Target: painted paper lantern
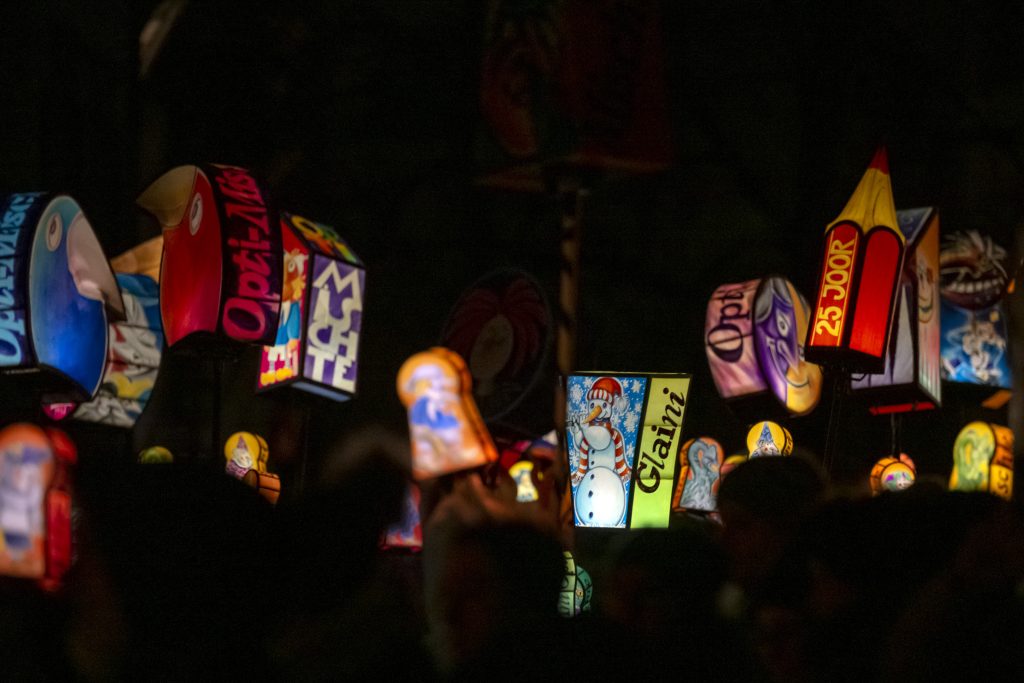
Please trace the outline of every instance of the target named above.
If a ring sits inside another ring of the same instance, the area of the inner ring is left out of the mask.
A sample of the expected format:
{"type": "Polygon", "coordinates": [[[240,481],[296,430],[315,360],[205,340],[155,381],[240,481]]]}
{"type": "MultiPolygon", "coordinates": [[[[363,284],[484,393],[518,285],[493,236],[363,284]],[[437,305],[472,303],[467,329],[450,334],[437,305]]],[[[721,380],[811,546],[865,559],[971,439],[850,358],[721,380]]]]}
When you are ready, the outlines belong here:
{"type": "Polygon", "coordinates": [[[172,346],[194,335],[254,344],[272,343],[276,334],[281,301],[282,266],[281,255],[281,235],[276,215],[269,207],[266,191],[248,170],[233,166],[212,164],[179,166],[162,175],[139,196],[138,204],[156,218],[163,230],[163,251],[160,280],[160,311],[167,345],[172,346]]]}
{"type": "Polygon", "coordinates": [[[884,148],[877,151],[868,169],[842,212],[826,229],[820,283],[814,302],[814,311],[806,346],[807,358],[818,363],[839,365],[853,372],[880,372],[884,369],[898,282],[903,264],[904,236],[899,229],[893,199],[886,152],[884,148]]]}
{"type": "Polygon", "coordinates": [[[575,559],[570,551],[563,551],[564,569],[563,577],[559,595],[558,611],[561,616],[567,618],[572,618],[575,614],[575,597],[577,576],[575,559]]]}
{"type": "Polygon", "coordinates": [[[333,228],[295,215],[284,213],[281,217],[284,260],[280,321],[272,344],[263,347],[257,388],[262,390],[286,385],[338,401],[349,400],[356,392],[359,342],[361,330],[365,273],[361,262],[333,228]]]}
{"type": "Polygon", "coordinates": [[[117,274],[117,280],[125,306],[126,320],[110,324],[107,359],[102,382],[96,395],[91,401],[79,404],[52,404],[44,406],[44,410],[51,419],[59,420],[70,413],[74,419],[128,428],[134,426],[149,400],[155,383],[164,344],[160,318],[157,283],[146,275],[117,274]]]}
{"type": "Polygon", "coordinates": [[[73,531],[72,527],[73,469],[77,462],[77,449],[71,439],[62,431],[52,428],[45,429],[54,455],[54,475],[47,490],[45,499],[46,519],[46,552],[45,572],[39,584],[48,591],[56,591],[62,586],[64,576],[70,568],[73,560],[73,531]]]}
{"type": "Polygon", "coordinates": [[[696,511],[711,512],[717,510],[717,494],[722,478],[721,472],[725,459],[723,447],[715,440],[709,437],[700,437],[686,441],[679,452],[679,476],[671,509],[678,511],[696,511]]]}
{"type": "Polygon", "coordinates": [[[950,490],[965,491],[987,491],[1008,500],[1011,498],[1013,489],[1013,433],[1008,427],[977,421],[965,426],[958,435],[954,444],[953,465],[949,486],[950,490]]]}
{"type": "Polygon", "coordinates": [[[475,148],[480,164],[491,173],[486,182],[521,189],[542,189],[541,165],[554,163],[632,171],[663,170],[674,158],[665,87],[662,28],[658,3],[636,2],[605,5],[582,0],[493,0],[487,3],[481,69],[480,109],[485,127],[475,148]]]}
{"type": "Polygon", "coordinates": [[[905,454],[900,454],[898,458],[890,456],[883,457],[875,463],[870,474],[869,481],[873,495],[877,495],[884,491],[902,491],[913,485],[916,479],[916,468],[911,458],[905,454]]]}
{"type": "Polygon", "coordinates": [[[408,411],[409,431],[412,444],[412,468],[415,480],[422,480],[461,470],[474,468],[497,460],[498,454],[480,416],[472,395],[472,382],[466,362],[457,354],[442,347],[435,347],[430,350],[415,354],[402,365],[397,378],[397,391],[401,401],[408,411]]]}
{"type": "Polygon", "coordinates": [[[422,550],[423,540],[421,519],[419,509],[421,497],[419,487],[410,482],[405,497],[401,519],[386,530],[382,546],[386,549],[404,549],[414,551],[422,550]]]}
{"type": "Polygon", "coordinates": [[[816,407],[821,396],[822,374],[818,365],[804,361],[804,341],[808,331],[809,307],[805,299],[787,279],[779,277],[769,278],[719,286],[714,292],[708,306],[705,325],[705,348],[714,381],[720,395],[736,406],[746,405],[756,410],[763,410],[775,401],[765,398],[770,396],[791,415],[805,415],[816,407]]]}
{"type": "Polygon", "coordinates": [[[939,216],[935,208],[921,208],[897,212],[899,227],[906,240],[906,254],[898,285],[894,322],[882,373],[853,377],[852,389],[868,401],[873,415],[934,408],[941,406],[941,364],[940,349],[941,331],[939,298],[939,216]]]}
{"type": "Polygon", "coordinates": [[[575,616],[585,612],[590,612],[593,592],[593,582],[588,572],[580,565],[576,563],[576,581],[574,597],[575,616]]]}
{"type": "Polygon", "coordinates": [[[517,495],[516,500],[521,503],[534,502],[539,500],[539,494],[536,487],[533,482],[532,475],[534,467],[532,462],[525,460],[521,460],[513,465],[509,470],[510,475],[517,487],[517,495]]]}
{"type": "Polygon", "coordinates": [[[554,385],[553,349],[554,341],[554,316],[547,297],[535,279],[527,273],[519,270],[504,269],[487,274],[472,285],[459,299],[449,316],[442,335],[441,345],[454,351],[466,359],[474,385],[474,398],[485,422],[496,436],[502,431],[516,434],[535,433],[550,428],[551,389],[554,385]]]}
{"type": "Polygon", "coordinates": [[[763,421],[753,425],[748,432],[746,440],[750,458],[769,456],[783,456],[788,455],[792,452],[793,446],[792,436],[788,429],[774,422],[763,421]]]}
{"type": "Polygon", "coordinates": [[[0,541],[0,574],[18,577],[41,579],[45,575],[47,551],[46,539],[48,510],[46,494],[54,477],[55,464],[52,444],[43,429],[31,424],[19,423],[0,430],[0,541]]]}
{"type": "Polygon", "coordinates": [[[261,436],[246,432],[235,432],[225,441],[224,452],[226,461],[225,470],[228,474],[245,482],[254,488],[272,504],[276,503],[280,493],[280,476],[267,472],[267,465],[269,450],[266,440],[261,436]]]}
{"type": "Polygon", "coordinates": [[[33,383],[45,403],[88,400],[95,395],[100,385],[106,358],[108,321],[124,319],[124,305],[113,274],[90,224],[79,205],[69,196],[40,193],[19,193],[0,200],[0,370],[17,373],[22,384],[33,383]]]}
{"type": "Polygon", "coordinates": [[[171,464],[174,460],[173,454],[167,448],[160,446],[155,446],[144,449],[138,454],[138,462],[141,464],[171,464]]]}
{"type": "Polygon", "coordinates": [[[618,527],[668,527],[677,452],[690,381],[689,374],[573,374],[567,381],[567,428],[570,477],[576,526],[618,527]]]}
{"type": "Polygon", "coordinates": [[[1007,252],[988,237],[972,231],[945,236],[941,256],[941,365],[942,380],[1006,389],[1012,389],[1012,376],[1009,358],[1009,340],[1005,308],[1002,300],[1007,292],[1010,279],[1007,273],[1007,252]]]}

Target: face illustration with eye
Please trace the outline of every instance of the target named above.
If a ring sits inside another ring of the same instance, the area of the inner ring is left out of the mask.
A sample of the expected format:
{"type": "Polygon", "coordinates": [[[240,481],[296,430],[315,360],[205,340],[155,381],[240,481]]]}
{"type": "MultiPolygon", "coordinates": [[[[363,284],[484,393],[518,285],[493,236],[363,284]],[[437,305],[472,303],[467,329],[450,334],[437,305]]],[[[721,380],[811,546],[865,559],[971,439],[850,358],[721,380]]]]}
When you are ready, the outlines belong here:
{"type": "Polygon", "coordinates": [[[814,408],[820,396],[821,372],[818,366],[804,361],[803,341],[807,333],[808,305],[792,285],[782,278],[769,278],[762,286],[755,302],[754,323],[757,331],[755,346],[761,368],[766,380],[774,395],[794,414],[804,414],[814,408]]]}

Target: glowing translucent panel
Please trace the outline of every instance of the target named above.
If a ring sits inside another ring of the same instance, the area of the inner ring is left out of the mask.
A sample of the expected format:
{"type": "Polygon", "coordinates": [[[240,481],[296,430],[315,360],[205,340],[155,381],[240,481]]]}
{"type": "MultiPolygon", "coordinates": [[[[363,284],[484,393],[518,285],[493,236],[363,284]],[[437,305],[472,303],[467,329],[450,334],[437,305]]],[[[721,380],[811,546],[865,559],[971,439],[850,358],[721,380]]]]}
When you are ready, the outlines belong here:
{"type": "Polygon", "coordinates": [[[124,305],[112,272],[89,222],[76,202],[69,196],[22,192],[0,200],[0,369],[15,370],[23,377],[30,374],[46,403],[87,400],[95,395],[101,381],[106,355],[108,321],[124,318],[124,305]]]}
{"type": "Polygon", "coordinates": [[[382,546],[387,549],[400,548],[417,551],[422,549],[423,541],[421,520],[419,510],[421,496],[419,487],[410,482],[404,501],[401,519],[386,530],[382,546]]]}
{"type": "Polygon", "coordinates": [[[157,283],[145,275],[117,274],[117,280],[125,304],[126,321],[110,324],[107,359],[102,383],[95,398],[91,401],[78,405],[73,414],[74,419],[129,428],[134,425],[148,402],[155,384],[164,343],[160,318],[157,283]]]}
{"type": "Polygon", "coordinates": [[[982,422],[972,422],[965,426],[958,435],[954,444],[953,459],[953,467],[949,484],[950,490],[971,491],[987,491],[1009,500],[1012,496],[1013,482],[1013,433],[1008,427],[982,422]]]}
{"type": "Polygon", "coordinates": [[[20,577],[43,578],[46,566],[46,492],[54,476],[54,457],[51,442],[41,428],[28,424],[15,424],[0,430],[0,542],[0,574],[20,577]]]}
{"type": "Polygon", "coordinates": [[[358,258],[331,227],[286,212],[281,219],[284,253],[284,279],[280,317],[273,345],[263,347],[260,373],[257,385],[260,390],[287,385],[340,401],[349,399],[356,391],[365,273],[358,258]]]}
{"type": "Polygon", "coordinates": [[[138,454],[138,462],[142,464],[169,464],[174,462],[173,454],[167,448],[160,446],[155,446],[144,449],[138,454]]]}
{"type": "Polygon", "coordinates": [[[222,165],[178,166],[157,179],[138,199],[139,205],[154,215],[163,228],[163,256],[160,281],[160,308],[167,344],[173,345],[194,334],[205,333],[224,339],[260,344],[272,342],[278,325],[282,274],[280,230],[274,215],[268,211],[266,193],[250,172],[242,168],[222,165]]]}
{"type": "Polygon", "coordinates": [[[905,454],[900,454],[899,458],[888,456],[882,458],[873,466],[869,480],[873,495],[877,495],[884,491],[902,491],[913,485],[916,479],[916,468],[911,458],[905,454]]]}
{"type": "Polygon", "coordinates": [[[465,361],[457,354],[442,347],[435,348],[413,355],[402,365],[397,378],[397,393],[408,411],[409,431],[412,444],[413,474],[417,481],[464,469],[470,469],[497,460],[498,454],[480,416],[472,396],[472,382],[465,361]]]}
{"type": "Polygon", "coordinates": [[[569,551],[563,551],[564,571],[559,600],[558,611],[562,617],[571,618],[590,611],[593,592],[593,583],[588,572],[579,565],[569,551]]]}
{"type": "Polygon", "coordinates": [[[736,403],[762,404],[761,398],[769,393],[789,414],[804,415],[814,409],[820,399],[822,376],[819,366],[804,361],[804,341],[808,331],[809,306],[801,294],[784,278],[772,277],[766,279],[723,285],[715,290],[708,305],[705,324],[705,348],[714,381],[720,395],[736,403]]]}
{"type": "Polygon", "coordinates": [[[582,374],[570,376],[567,381],[567,445],[576,526],[622,527],[630,520],[631,526],[667,526],[678,443],[690,379],[689,375],[648,375],[617,373],[613,375],[582,374]]]}
{"type": "Polygon", "coordinates": [[[261,436],[246,432],[235,432],[225,441],[224,452],[226,462],[225,471],[230,475],[243,481],[259,491],[262,496],[272,503],[276,503],[280,493],[280,481],[278,475],[267,472],[267,465],[269,450],[266,440],[261,436]]]}
{"type": "Polygon", "coordinates": [[[903,263],[904,238],[898,227],[885,151],[880,148],[843,211],[826,229],[821,275],[806,347],[807,358],[816,362],[841,364],[852,371],[877,372],[882,370],[888,345],[898,277],[903,263]]]}
{"type": "Polygon", "coordinates": [[[747,439],[747,445],[750,458],[769,456],[789,455],[793,448],[793,441],[792,436],[788,429],[776,423],[768,421],[763,421],[753,425],[748,432],[747,439]]]}
{"type": "Polygon", "coordinates": [[[894,323],[881,373],[854,376],[852,388],[869,402],[873,414],[925,409],[939,406],[941,401],[940,360],[939,274],[939,222],[937,213],[932,207],[897,212],[899,226],[908,246],[898,286],[894,323]]]}
{"type": "Polygon", "coordinates": [[[717,494],[721,481],[725,456],[722,446],[715,440],[709,437],[700,437],[686,441],[679,451],[680,472],[672,505],[673,510],[711,512],[717,510],[717,494]]]}

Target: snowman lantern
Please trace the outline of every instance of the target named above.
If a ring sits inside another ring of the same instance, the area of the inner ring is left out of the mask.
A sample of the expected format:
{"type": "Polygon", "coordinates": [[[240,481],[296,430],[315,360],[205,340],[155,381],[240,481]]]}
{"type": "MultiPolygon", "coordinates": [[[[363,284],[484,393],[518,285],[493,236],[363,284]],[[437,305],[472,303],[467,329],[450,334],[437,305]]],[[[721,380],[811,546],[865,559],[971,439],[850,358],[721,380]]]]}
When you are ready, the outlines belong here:
{"type": "Polygon", "coordinates": [[[620,526],[626,511],[627,494],[626,487],[630,478],[631,470],[626,460],[623,434],[613,422],[617,404],[622,405],[623,391],[620,382],[611,377],[601,377],[593,382],[586,394],[586,414],[577,414],[571,418],[568,427],[578,458],[579,465],[572,473],[572,484],[575,491],[576,514],[578,523],[585,526],[620,526]]]}

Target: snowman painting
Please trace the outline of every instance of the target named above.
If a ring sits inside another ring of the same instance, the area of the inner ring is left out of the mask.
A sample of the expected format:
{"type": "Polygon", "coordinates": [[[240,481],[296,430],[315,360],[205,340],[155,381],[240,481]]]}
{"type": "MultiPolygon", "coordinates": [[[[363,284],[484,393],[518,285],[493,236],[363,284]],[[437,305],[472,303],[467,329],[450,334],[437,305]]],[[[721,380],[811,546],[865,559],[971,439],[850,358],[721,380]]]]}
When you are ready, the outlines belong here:
{"type": "Polygon", "coordinates": [[[635,446],[638,418],[646,381],[641,378],[621,378],[601,376],[587,386],[588,377],[570,377],[570,406],[567,430],[570,439],[571,479],[578,525],[586,526],[623,526],[625,521],[631,471],[630,460],[635,446]]]}

